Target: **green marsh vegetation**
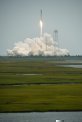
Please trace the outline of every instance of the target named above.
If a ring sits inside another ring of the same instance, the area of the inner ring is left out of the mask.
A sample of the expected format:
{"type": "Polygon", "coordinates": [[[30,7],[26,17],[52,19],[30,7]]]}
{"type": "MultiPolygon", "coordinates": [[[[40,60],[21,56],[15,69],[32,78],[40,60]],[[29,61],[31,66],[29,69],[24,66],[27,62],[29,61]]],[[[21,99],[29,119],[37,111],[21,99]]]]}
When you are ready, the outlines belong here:
{"type": "MultiPolygon", "coordinates": [[[[0,61],[0,112],[11,112],[38,111],[53,111],[62,110],[60,111],[67,110],[82,110],[82,68],[74,68],[59,66],[58,64],[62,63],[62,61],[56,62],[58,61],[41,60],[22,60],[18,61],[14,60],[6,60],[8,61],[3,60],[5,61],[0,61]]],[[[65,63],[67,63],[63,61],[63,65],[65,63]]]]}

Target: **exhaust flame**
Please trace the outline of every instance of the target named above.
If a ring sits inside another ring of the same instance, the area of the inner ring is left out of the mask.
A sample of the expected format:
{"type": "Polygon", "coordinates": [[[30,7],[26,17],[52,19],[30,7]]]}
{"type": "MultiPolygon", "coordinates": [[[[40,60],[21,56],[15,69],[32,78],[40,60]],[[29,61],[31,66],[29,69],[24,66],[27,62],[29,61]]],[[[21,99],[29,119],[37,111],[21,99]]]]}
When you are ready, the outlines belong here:
{"type": "Polygon", "coordinates": [[[40,20],[40,36],[42,36],[42,34],[43,24],[42,20],[40,20]]]}

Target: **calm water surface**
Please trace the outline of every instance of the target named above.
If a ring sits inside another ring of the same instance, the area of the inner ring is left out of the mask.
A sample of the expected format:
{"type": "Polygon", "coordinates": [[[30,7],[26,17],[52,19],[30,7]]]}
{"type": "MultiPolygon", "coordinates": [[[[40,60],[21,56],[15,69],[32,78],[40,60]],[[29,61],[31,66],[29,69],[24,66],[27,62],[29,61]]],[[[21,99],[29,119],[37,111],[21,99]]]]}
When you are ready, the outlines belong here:
{"type": "Polygon", "coordinates": [[[82,68],[82,65],[69,65],[69,67],[81,68],[82,68]]]}
{"type": "Polygon", "coordinates": [[[60,66],[69,67],[73,67],[78,68],[82,68],[82,65],[62,65],[60,66]]]}
{"type": "Polygon", "coordinates": [[[56,120],[64,120],[64,122],[82,122],[82,112],[47,112],[39,113],[41,112],[37,113],[39,112],[35,112],[31,113],[0,113],[0,122],[56,122],[56,120]]]}

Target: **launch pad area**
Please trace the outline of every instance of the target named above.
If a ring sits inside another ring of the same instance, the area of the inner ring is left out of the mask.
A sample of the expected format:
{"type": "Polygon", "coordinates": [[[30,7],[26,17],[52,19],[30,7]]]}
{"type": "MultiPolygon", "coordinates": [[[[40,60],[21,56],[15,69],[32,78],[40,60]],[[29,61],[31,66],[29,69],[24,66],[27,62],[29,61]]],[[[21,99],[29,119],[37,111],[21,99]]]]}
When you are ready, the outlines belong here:
{"type": "Polygon", "coordinates": [[[0,57],[0,112],[33,112],[38,111],[42,112],[53,111],[82,111],[82,68],[77,68],[66,66],[69,65],[82,65],[82,57],[80,56],[76,56],[52,57],[35,57],[32,56],[28,57],[0,57]]]}

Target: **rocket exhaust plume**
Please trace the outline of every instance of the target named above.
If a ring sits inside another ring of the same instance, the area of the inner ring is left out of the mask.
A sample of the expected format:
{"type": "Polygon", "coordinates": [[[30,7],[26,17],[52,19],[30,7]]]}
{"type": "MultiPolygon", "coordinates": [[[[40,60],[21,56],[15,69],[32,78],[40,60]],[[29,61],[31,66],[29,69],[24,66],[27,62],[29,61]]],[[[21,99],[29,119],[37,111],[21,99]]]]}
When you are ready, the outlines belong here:
{"type": "Polygon", "coordinates": [[[16,43],[15,44],[13,48],[14,49],[9,49],[7,50],[7,54],[10,56],[30,56],[30,55],[34,56],[38,55],[37,56],[41,55],[44,56],[62,56],[69,55],[69,51],[66,49],[62,49],[58,47],[57,46],[57,42],[53,40],[53,38],[50,34],[46,33],[44,33],[42,37],[38,37],[34,38],[30,39],[32,38],[27,38],[23,41],[20,41],[16,43]],[[46,47],[46,41],[47,43],[47,50],[46,47]]]}
{"type": "Polygon", "coordinates": [[[42,15],[42,11],[41,9],[40,18],[40,35],[42,38],[43,30],[43,26],[42,15]]]}

